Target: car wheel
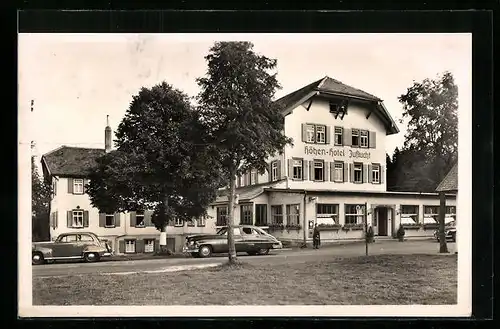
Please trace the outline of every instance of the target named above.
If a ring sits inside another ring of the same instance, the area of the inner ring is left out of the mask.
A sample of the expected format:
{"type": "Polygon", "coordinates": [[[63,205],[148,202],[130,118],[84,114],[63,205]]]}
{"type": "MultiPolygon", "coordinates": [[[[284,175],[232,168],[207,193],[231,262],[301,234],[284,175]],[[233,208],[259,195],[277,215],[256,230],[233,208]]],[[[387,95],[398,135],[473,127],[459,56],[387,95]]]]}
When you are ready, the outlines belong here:
{"type": "Polygon", "coordinates": [[[268,254],[270,249],[259,249],[258,254],[261,255],[266,255],[268,254]]]}
{"type": "Polygon", "coordinates": [[[99,260],[99,255],[97,253],[91,252],[89,252],[84,254],[84,258],[85,262],[91,263],[89,262],[95,262],[99,260]]]}
{"type": "Polygon", "coordinates": [[[40,265],[44,263],[45,262],[44,259],[43,254],[39,252],[36,252],[32,254],[32,265],[40,265]]]}
{"type": "Polygon", "coordinates": [[[199,254],[198,252],[199,257],[203,258],[210,257],[212,253],[212,249],[211,246],[207,245],[206,245],[199,247],[199,254]]]}

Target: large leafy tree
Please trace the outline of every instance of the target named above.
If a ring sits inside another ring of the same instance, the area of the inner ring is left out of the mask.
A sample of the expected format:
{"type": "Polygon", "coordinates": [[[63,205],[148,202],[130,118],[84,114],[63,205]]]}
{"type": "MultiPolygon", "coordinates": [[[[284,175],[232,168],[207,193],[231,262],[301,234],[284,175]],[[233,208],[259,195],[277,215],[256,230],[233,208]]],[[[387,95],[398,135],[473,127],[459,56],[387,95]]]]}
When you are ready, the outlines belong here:
{"type": "Polygon", "coordinates": [[[51,185],[47,182],[41,179],[40,175],[39,175],[35,161],[35,157],[31,157],[32,183],[32,236],[34,241],[49,239],[49,225],[50,203],[52,190],[51,189],[51,185]]]}
{"type": "MultiPolygon", "coordinates": [[[[157,229],[166,233],[166,227],[173,218],[188,220],[205,215],[205,209],[214,199],[221,180],[221,172],[214,158],[213,148],[208,141],[208,136],[199,114],[192,106],[187,95],[164,82],[151,88],[142,88],[132,101],[116,133],[115,150],[106,154],[97,160],[97,164],[89,175],[90,181],[88,192],[93,205],[105,212],[142,210],[154,208],[152,220],[157,229]]],[[[162,246],[166,243],[160,239],[162,246]]]]}
{"type": "Polygon", "coordinates": [[[292,141],[283,134],[284,120],[280,111],[280,107],[272,100],[276,91],[280,86],[273,71],[276,67],[276,60],[265,57],[254,52],[252,42],[218,42],[213,45],[205,58],[208,64],[208,69],[205,76],[197,80],[201,90],[198,97],[199,106],[213,144],[217,146],[217,159],[224,172],[227,179],[229,205],[228,214],[228,228],[229,262],[237,261],[232,227],[234,220],[235,182],[238,175],[253,168],[262,174],[267,168],[266,159],[270,156],[281,153],[285,145],[292,141]]]}

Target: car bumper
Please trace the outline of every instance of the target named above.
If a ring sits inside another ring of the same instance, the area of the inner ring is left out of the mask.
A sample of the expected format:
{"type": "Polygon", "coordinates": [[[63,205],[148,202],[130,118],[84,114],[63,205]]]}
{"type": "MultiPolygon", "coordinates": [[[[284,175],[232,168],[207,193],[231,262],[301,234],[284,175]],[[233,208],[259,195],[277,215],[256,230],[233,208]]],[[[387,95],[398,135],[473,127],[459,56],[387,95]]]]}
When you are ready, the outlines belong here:
{"type": "Polygon", "coordinates": [[[111,252],[105,252],[101,254],[101,257],[109,257],[113,256],[113,253],[111,252]]]}
{"type": "Polygon", "coordinates": [[[183,249],[183,253],[197,253],[199,252],[199,248],[197,247],[190,247],[184,246],[183,249]]]}
{"type": "Polygon", "coordinates": [[[283,247],[282,243],[280,242],[273,244],[273,247],[271,248],[276,249],[282,249],[283,247]]]}

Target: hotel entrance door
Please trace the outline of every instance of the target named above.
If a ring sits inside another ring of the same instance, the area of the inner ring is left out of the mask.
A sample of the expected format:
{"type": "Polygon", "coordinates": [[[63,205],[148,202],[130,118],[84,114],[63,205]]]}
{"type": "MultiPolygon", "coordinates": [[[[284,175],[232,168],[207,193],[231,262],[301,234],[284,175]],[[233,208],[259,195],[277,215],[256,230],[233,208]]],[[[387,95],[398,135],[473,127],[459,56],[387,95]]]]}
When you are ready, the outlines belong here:
{"type": "Polygon", "coordinates": [[[378,207],[377,210],[377,216],[378,236],[387,236],[388,232],[388,208],[384,207],[378,207]]]}

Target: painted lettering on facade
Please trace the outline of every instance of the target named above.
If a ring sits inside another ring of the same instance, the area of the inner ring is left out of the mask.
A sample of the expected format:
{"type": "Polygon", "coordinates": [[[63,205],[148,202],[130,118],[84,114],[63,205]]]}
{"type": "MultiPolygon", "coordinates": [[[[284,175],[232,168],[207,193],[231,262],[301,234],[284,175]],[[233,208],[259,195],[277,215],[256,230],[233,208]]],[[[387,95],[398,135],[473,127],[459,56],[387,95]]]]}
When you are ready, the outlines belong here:
{"type": "Polygon", "coordinates": [[[309,155],[321,156],[340,157],[357,158],[366,159],[370,159],[371,155],[369,151],[351,150],[352,149],[347,150],[338,148],[330,148],[328,149],[318,148],[311,146],[305,146],[304,154],[309,155]]]}

